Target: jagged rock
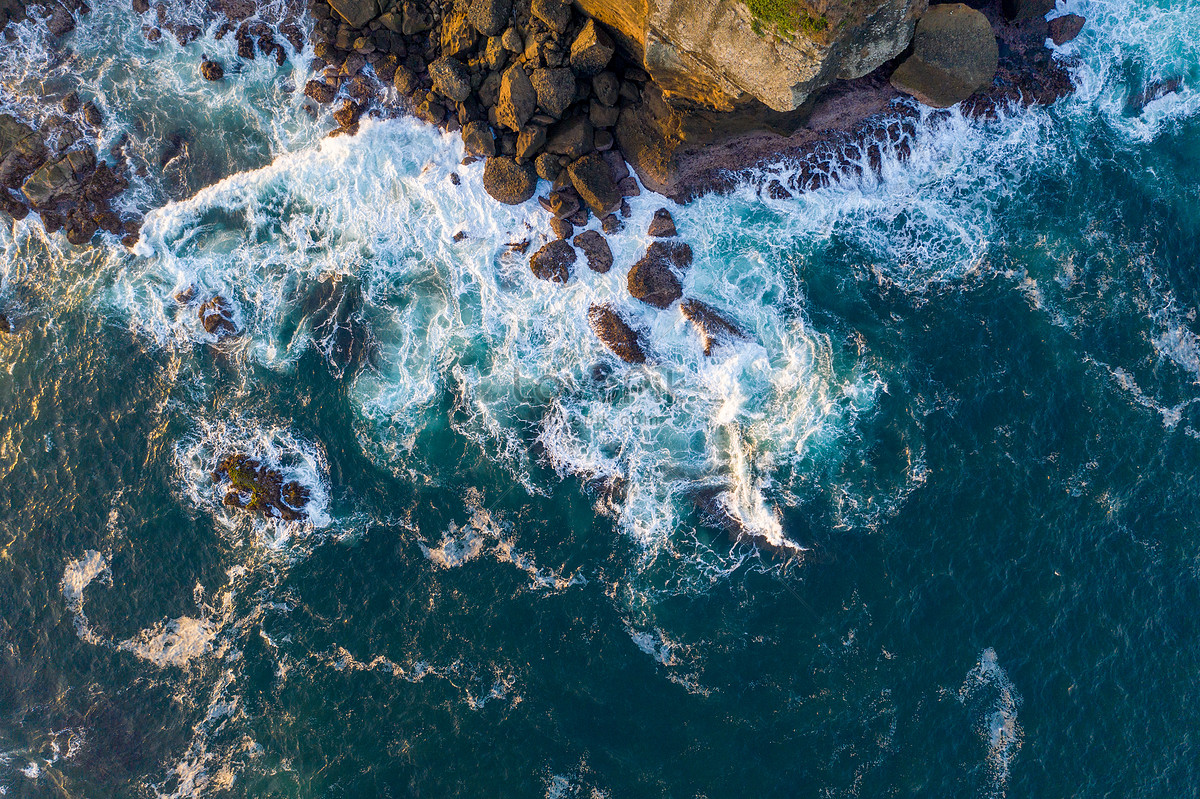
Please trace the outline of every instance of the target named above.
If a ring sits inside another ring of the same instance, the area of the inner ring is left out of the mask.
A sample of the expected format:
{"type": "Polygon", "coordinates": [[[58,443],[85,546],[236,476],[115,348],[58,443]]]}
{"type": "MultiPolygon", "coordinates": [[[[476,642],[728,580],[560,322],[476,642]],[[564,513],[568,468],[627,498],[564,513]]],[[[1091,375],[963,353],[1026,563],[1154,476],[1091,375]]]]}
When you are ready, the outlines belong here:
{"type": "Polygon", "coordinates": [[[430,124],[435,125],[439,125],[446,119],[446,111],[445,107],[435,100],[428,97],[414,109],[418,117],[430,124]]]}
{"type": "Polygon", "coordinates": [[[573,69],[584,75],[597,75],[605,69],[615,52],[615,46],[612,40],[593,19],[589,19],[572,43],[570,51],[570,62],[573,69]]]}
{"type": "Polygon", "coordinates": [[[603,231],[608,234],[614,234],[619,232],[624,229],[624,224],[615,213],[610,213],[603,217],[601,221],[603,231]]]}
{"type": "Polygon", "coordinates": [[[537,104],[536,92],[522,65],[514,64],[505,72],[501,81],[500,91],[496,106],[496,115],[499,122],[504,126],[515,132],[519,132],[529,121],[533,114],[537,104]]]}
{"type": "Polygon", "coordinates": [[[540,279],[561,283],[565,283],[569,280],[572,266],[576,259],[575,251],[568,242],[560,238],[549,242],[537,251],[530,259],[530,268],[534,275],[540,279]]]}
{"type": "Polygon", "coordinates": [[[507,24],[511,8],[511,0],[471,0],[468,12],[469,21],[478,32],[486,36],[494,36],[501,33],[507,24]]]}
{"type": "Polygon", "coordinates": [[[631,296],[657,308],[664,309],[682,296],[682,288],[679,280],[670,268],[668,259],[655,256],[649,253],[634,264],[627,275],[627,286],[631,296]]]}
{"type": "Polygon", "coordinates": [[[548,196],[542,204],[555,218],[565,219],[571,217],[581,209],[580,200],[573,192],[565,191],[557,191],[548,196]]]}
{"type": "Polygon", "coordinates": [[[205,60],[201,62],[200,71],[203,78],[209,81],[220,81],[224,76],[224,71],[221,64],[217,62],[209,60],[205,60]]]}
{"type": "Polygon", "coordinates": [[[402,65],[397,67],[393,79],[393,84],[398,93],[405,96],[411,95],[415,91],[418,84],[417,79],[413,72],[406,67],[402,65]]]}
{"type": "Polygon", "coordinates": [[[649,245],[643,260],[648,259],[660,263],[669,265],[680,271],[685,271],[691,266],[693,259],[693,252],[691,246],[685,242],[675,241],[655,241],[649,245]]]}
{"type": "Polygon", "coordinates": [[[478,33],[468,20],[466,13],[456,12],[448,16],[442,21],[441,34],[442,56],[456,57],[463,53],[470,51],[474,47],[478,33]]]}
{"type": "Polygon", "coordinates": [[[224,335],[236,335],[238,331],[233,318],[232,305],[222,295],[215,295],[199,307],[198,316],[206,332],[219,338],[224,335]]]}
{"type": "Polygon", "coordinates": [[[546,129],[539,125],[530,124],[523,128],[518,136],[516,144],[516,157],[520,160],[528,160],[536,157],[544,147],[546,142],[546,129]]]}
{"type": "Polygon", "coordinates": [[[603,217],[618,207],[621,201],[621,195],[612,181],[611,172],[608,165],[599,154],[590,154],[572,162],[566,170],[572,185],[589,208],[599,217],[603,217]]]}
{"type": "Polygon", "coordinates": [[[1132,111],[1139,112],[1148,104],[1165,96],[1179,91],[1183,84],[1182,77],[1174,76],[1163,80],[1154,81],[1146,85],[1139,94],[1131,98],[1129,104],[1132,111]]]}
{"type": "Polygon", "coordinates": [[[53,36],[62,36],[74,30],[76,25],[74,17],[65,7],[59,6],[52,13],[46,24],[47,29],[53,36]]]}
{"type": "Polygon", "coordinates": [[[22,186],[22,191],[33,207],[45,206],[75,193],[82,188],[84,179],[95,167],[95,155],[89,150],[82,150],[69,153],[56,161],[47,163],[35,170],[22,186]]]}
{"type": "Polygon", "coordinates": [[[714,347],[722,341],[731,338],[745,338],[744,332],[732,321],[720,312],[699,300],[687,299],[681,303],[680,308],[683,315],[694,325],[704,341],[704,355],[710,356],[714,347]]]}
{"type": "Polygon", "coordinates": [[[513,27],[509,27],[501,34],[501,41],[506,50],[515,54],[523,52],[524,48],[524,42],[519,32],[513,27]]]}
{"type": "Polygon", "coordinates": [[[600,233],[594,230],[588,230],[577,235],[573,240],[574,245],[583,252],[587,260],[588,267],[593,271],[599,273],[607,273],[613,265],[613,255],[611,249],[606,240],[600,233]]]}
{"type": "Polygon", "coordinates": [[[570,22],[571,15],[570,4],[567,0],[532,0],[531,13],[548,27],[561,34],[565,32],[570,22]]]}
{"type": "Polygon", "coordinates": [[[897,89],[913,96],[926,105],[941,108],[948,107],[967,98],[977,90],[990,86],[998,65],[998,46],[990,23],[982,13],[961,3],[932,6],[917,25],[913,40],[913,54],[896,69],[891,78],[891,84],[897,89]]]}
{"type": "Polygon", "coordinates": [[[419,0],[406,0],[402,7],[403,22],[402,33],[406,36],[412,36],[430,30],[434,24],[434,18],[424,3],[419,0]]]}
{"type": "Polygon", "coordinates": [[[223,458],[211,475],[215,483],[229,482],[229,490],[223,498],[223,505],[286,521],[302,521],[306,515],[303,509],[310,500],[310,492],[296,481],[284,481],[282,472],[270,468],[244,454],[232,454],[223,458]]]}
{"type": "Polygon", "coordinates": [[[455,58],[444,56],[431,63],[428,68],[434,91],[458,103],[465,101],[470,96],[472,88],[469,74],[465,65],[455,58]]]}
{"type": "Polygon", "coordinates": [[[535,194],[537,178],[536,174],[530,165],[518,163],[514,158],[506,156],[494,156],[487,159],[484,170],[483,183],[485,190],[494,198],[500,202],[512,205],[523,203],[535,194]]]}
{"type": "Polygon", "coordinates": [[[615,107],[603,104],[599,102],[593,101],[589,107],[589,119],[595,127],[602,128],[609,128],[615,126],[619,120],[620,109],[615,107]]]}
{"type": "Polygon", "coordinates": [[[93,101],[89,101],[83,104],[83,113],[84,119],[91,127],[100,128],[103,124],[103,115],[98,106],[97,107],[93,101]]]}
{"type": "Polygon", "coordinates": [[[304,94],[319,103],[326,104],[332,102],[336,92],[335,88],[319,80],[310,80],[305,85],[304,90],[304,94]]]}
{"type": "MultiPolygon", "coordinates": [[[[618,189],[623,197],[633,197],[640,196],[641,192],[636,180],[631,175],[620,180],[617,184],[618,189]]],[[[623,216],[629,216],[625,214],[623,208],[623,216]]]]}
{"type": "Polygon", "coordinates": [[[537,96],[537,105],[547,114],[558,120],[575,99],[576,85],[574,75],[570,69],[543,69],[535,69],[529,77],[537,96]]]}
{"type": "Polygon", "coordinates": [[[503,69],[507,62],[508,56],[508,52],[504,47],[500,36],[493,36],[488,39],[484,49],[484,53],[483,66],[490,71],[499,71],[503,69]]]}
{"type": "Polygon", "coordinates": [[[546,151],[560,155],[572,160],[578,159],[594,149],[594,131],[590,122],[584,117],[572,117],[554,126],[546,144],[546,151]]]}
{"type": "Polygon", "coordinates": [[[463,128],[462,136],[466,149],[471,153],[478,156],[487,157],[495,155],[496,151],[494,137],[488,123],[481,121],[471,121],[463,128]]]}
{"type": "Polygon", "coordinates": [[[76,207],[68,214],[65,226],[66,230],[66,237],[69,243],[75,246],[83,246],[89,243],[99,227],[91,216],[81,211],[80,207],[76,207]]]}
{"type": "Polygon", "coordinates": [[[672,216],[669,210],[665,208],[661,208],[655,211],[653,218],[648,228],[648,235],[653,237],[666,238],[677,236],[677,230],[672,216]]]}
{"type": "Polygon", "coordinates": [[[1086,20],[1083,16],[1071,13],[1049,20],[1048,28],[1050,37],[1056,46],[1060,46],[1076,38],[1082,30],[1086,20]]]}
{"type": "Polygon", "coordinates": [[[589,307],[588,317],[590,325],[597,336],[613,353],[628,363],[641,364],[646,361],[646,355],[638,334],[608,305],[593,305],[589,307]]]}
{"type": "Polygon", "coordinates": [[[377,16],[381,12],[377,0],[328,0],[330,6],[344,21],[354,28],[361,28],[377,16]]]}

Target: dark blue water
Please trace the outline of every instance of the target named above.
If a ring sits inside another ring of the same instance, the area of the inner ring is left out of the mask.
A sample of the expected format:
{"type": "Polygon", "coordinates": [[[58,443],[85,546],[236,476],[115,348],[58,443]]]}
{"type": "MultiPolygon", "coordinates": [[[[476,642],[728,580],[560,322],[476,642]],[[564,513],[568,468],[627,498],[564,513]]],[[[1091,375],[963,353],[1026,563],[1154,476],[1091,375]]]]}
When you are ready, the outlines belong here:
{"type": "Polygon", "coordinates": [[[751,337],[708,358],[679,310],[636,307],[622,285],[658,200],[643,194],[626,231],[610,238],[617,262],[609,275],[579,274],[563,287],[535,280],[507,242],[549,234],[536,207],[497,207],[482,190],[479,166],[460,167],[460,143],[409,120],[365,123],[358,137],[332,139],[299,108],[307,58],[248,66],[214,90],[197,75],[201,52],[233,60],[233,41],[147,44],[131,11],[101,6],[81,22],[66,63],[51,60],[31,27],[3,61],[0,101],[18,113],[33,82],[75,87],[106,110],[101,149],[127,136],[126,151],[150,167],[183,133],[187,150],[166,168],[147,168],[126,200],[148,215],[135,253],[110,240],[74,249],[30,219],[0,229],[0,307],[17,325],[0,342],[0,790],[5,796],[1176,797],[1200,794],[1200,337],[1200,9],[1193,4],[1070,2],[1090,24],[1060,57],[1077,57],[1075,97],[983,124],[943,115],[920,124],[909,159],[789,201],[762,200],[753,186],[673,211],[696,255],[684,289],[734,316],[751,337]],[[210,472],[230,452],[249,453],[311,489],[307,522],[270,522],[226,508],[210,472]],[[586,326],[587,306],[611,301],[646,329],[653,349],[645,367],[615,363],[586,326]],[[751,530],[804,549],[788,560],[733,543],[696,508],[704,490],[751,530]],[[243,335],[216,341],[175,293],[228,296],[243,335]],[[1141,109],[1128,102],[1149,84],[1181,74],[1184,88],[1141,109]]]}

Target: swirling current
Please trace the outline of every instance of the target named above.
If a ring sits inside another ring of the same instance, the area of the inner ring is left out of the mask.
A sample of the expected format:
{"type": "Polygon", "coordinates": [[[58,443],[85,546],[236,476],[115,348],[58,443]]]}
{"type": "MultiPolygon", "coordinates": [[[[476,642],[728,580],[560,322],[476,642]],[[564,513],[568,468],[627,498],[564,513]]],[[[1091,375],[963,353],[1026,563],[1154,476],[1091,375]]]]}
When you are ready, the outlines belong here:
{"type": "Polygon", "coordinates": [[[623,283],[661,198],[643,192],[624,231],[610,237],[616,265],[607,275],[581,271],[564,287],[537,280],[509,243],[551,235],[536,205],[498,206],[482,189],[482,164],[462,165],[462,142],[410,118],[364,119],[358,135],[329,138],[330,122],[301,108],[311,52],[248,62],[214,85],[199,76],[202,54],[238,61],[210,19],[196,42],[147,41],[128,3],[98,3],[57,50],[32,21],[15,25],[0,66],[0,111],[20,112],[30,96],[75,90],[104,110],[97,147],[121,146],[137,171],[121,202],[146,216],[132,252],[110,236],[76,248],[29,218],[0,226],[0,308],[14,325],[0,347],[0,795],[84,797],[544,796],[548,797],[1196,796],[1200,791],[1200,321],[1200,7],[1192,0],[1068,0],[1056,10],[1088,17],[1082,35],[1053,54],[1067,62],[1078,90],[1051,107],[1010,108],[991,121],[928,111],[878,171],[848,169],[827,187],[782,200],[760,189],[790,167],[770,166],[735,190],[673,209],[680,233],[696,253],[685,291],[734,315],[749,339],[707,357],[685,318],[631,301],[623,283]],[[266,521],[226,507],[211,474],[228,451],[246,452],[309,490],[305,522],[266,521]],[[646,331],[653,356],[641,367],[616,362],[588,328],[587,307],[610,302],[646,331]],[[243,335],[216,341],[177,293],[226,296],[243,335]],[[788,552],[788,558],[733,541],[697,507],[699,494],[718,492],[727,514],[788,552]],[[1143,105],[1131,99],[1174,77],[1179,88],[1143,105]]]}

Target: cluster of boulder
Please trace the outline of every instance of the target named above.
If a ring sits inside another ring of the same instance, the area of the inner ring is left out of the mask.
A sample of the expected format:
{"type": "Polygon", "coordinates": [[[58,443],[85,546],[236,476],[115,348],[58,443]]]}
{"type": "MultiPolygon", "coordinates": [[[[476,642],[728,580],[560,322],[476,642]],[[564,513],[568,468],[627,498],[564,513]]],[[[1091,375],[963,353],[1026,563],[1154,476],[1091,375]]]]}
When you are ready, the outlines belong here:
{"type": "Polygon", "coordinates": [[[285,481],[281,472],[271,468],[245,454],[235,453],[223,458],[211,475],[213,481],[219,484],[228,483],[228,489],[223,501],[226,506],[285,521],[303,521],[306,517],[305,507],[310,499],[309,490],[296,481],[285,481]]]}

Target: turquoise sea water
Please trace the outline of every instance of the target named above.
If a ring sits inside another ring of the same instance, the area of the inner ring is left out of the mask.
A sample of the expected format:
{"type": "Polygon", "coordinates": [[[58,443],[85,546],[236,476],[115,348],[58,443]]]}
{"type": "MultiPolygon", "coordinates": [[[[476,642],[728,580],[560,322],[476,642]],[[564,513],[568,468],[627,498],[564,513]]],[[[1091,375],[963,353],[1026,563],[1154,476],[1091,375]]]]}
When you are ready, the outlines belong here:
{"type": "Polygon", "coordinates": [[[488,200],[458,141],[410,120],[366,121],[359,136],[332,138],[300,108],[308,58],[237,64],[232,39],[147,43],[131,10],[99,4],[56,54],[27,26],[0,62],[0,106],[19,113],[26,93],[78,90],[105,110],[101,149],[120,143],[143,171],[125,200],[147,215],[134,253],[111,241],[74,249],[29,219],[0,228],[0,308],[18,324],[0,347],[0,793],[6,796],[1179,797],[1200,794],[1200,201],[1200,7],[1191,2],[1068,2],[1090,25],[1058,57],[1075,58],[1076,96],[984,123],[939,114],[918,125],[909,159],[785,202],[762,198],[754,186],[672,210],[696,257],[684,290],[734,316],[752,339],[707,357],[680,312],[637,306],[623,286],[659,198],[640,196],[607,276],[580,270],[566,287],[538,281],[506,243],[550,234],[536,203],[509,209],[488,200]],[[251,452],[312,489],[307,524],[264,523],[227,510],[208,474],[228,451],[251,452]],[[652,358],[643,368],[616,363],[587,329],[586,308],[609,300],[648,331],[652,358]],[[757,553],[706,524],[691,498],[708,489],[746,526],[804,549],[789,562],[757,553]],[[246,335],[216,343],[172,296],[188,286],[229,297],[246,335]],[[1156,81],[1181,76],[1183,88],[1138,110],[1128,100],[1156,81]],[[197,74],[202,53],[225,60],[228,80],[214,87],[197,74]]]}

